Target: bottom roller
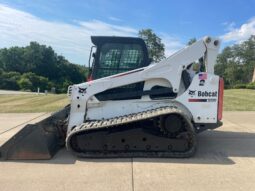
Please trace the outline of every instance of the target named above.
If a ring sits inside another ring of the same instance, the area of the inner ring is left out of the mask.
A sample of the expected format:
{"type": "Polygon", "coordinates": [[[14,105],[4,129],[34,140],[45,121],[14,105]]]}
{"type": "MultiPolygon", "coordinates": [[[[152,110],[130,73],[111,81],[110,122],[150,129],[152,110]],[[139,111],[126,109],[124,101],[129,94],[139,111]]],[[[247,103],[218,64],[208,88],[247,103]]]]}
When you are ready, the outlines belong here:
{"type": "Polygon", "coordinates": [[[28,159],[48,159],[52,158],[59,149],[64,145],[66,124],[65,121],[69,113],[70,107],[68,104],[68,106],[37,123],[33,124],[28,124],[18,132],[0,147],[0,160],[6,160],[13,159],[11,160],[28,159]]]}

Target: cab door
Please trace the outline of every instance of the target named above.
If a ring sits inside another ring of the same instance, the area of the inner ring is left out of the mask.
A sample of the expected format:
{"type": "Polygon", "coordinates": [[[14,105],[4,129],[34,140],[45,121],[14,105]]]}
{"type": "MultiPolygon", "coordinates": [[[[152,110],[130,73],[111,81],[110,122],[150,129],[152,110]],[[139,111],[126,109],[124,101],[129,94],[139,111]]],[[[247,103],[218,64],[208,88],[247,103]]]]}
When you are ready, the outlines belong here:
{"type": "MultiPolygon", "coordinates": [[[[97,79],[132,70],[143,67],[148,65],[148,59],[144,58],[148,55],[145,55],[142,45],[134,43],[104,43],[97,49],[96,62],[97,64],[94,66],[92,75],[93,79],[97,79]]],[[[97,94],[96,97],[100,100],[111,100],[132,99],[140,99],[142,95],[134,93],[143,91],[144,82],[140,82],[138,83],[132,84],[108,90],[104,92],[97,94]]]]}

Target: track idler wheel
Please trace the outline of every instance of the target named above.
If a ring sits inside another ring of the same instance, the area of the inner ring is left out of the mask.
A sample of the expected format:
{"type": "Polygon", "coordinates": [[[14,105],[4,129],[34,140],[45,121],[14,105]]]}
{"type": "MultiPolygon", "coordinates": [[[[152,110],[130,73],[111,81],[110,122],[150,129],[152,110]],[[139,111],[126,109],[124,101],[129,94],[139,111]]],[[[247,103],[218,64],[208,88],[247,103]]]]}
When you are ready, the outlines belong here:
{"type": "Polygon", "coordinates": [[[164,134],[166,134],[170,137],[175,137],[181,133],[185,131],[185,120],[184,122],[183,117],[177,114],[171,114],[163,116],[160,119],[160,127],[164,134]]]}

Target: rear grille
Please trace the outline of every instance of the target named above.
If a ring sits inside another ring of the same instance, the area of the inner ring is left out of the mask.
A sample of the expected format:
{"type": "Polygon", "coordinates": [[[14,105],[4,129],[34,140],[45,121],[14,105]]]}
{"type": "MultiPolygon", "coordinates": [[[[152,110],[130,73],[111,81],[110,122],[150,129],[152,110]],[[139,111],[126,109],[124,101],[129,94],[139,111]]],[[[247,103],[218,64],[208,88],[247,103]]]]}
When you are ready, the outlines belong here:
{"type": "Polygon", "coordinates": [[[69,86],[67,92],[67,96],[70,97],[71,97],[72,91],[72,86],[69,86]]]}

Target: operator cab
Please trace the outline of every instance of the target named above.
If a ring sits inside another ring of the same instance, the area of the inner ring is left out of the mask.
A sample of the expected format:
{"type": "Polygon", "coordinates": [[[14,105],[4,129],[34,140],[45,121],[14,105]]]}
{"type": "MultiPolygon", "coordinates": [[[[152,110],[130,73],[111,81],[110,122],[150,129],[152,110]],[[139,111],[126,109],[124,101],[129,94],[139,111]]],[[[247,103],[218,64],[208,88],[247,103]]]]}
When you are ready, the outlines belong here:
{"type": "Polygon", "coordinates": [[[90,76],[93,80],[128,71],[147,66],[150,64],[150,60],[148,56],[148,51],[145,42],[141,38],[131,37],[126,37],[104,36],[91,36],[91,40],[94,45],[91,49],[89,64],[90,72],[90,76]],[[92,64],[90,63],[93,56],[92,64]]]}
{"type": "MultiPolygon", "coordinates": [[[[148,55],[148,51],[145,43],[142,38],[132,37],[126,37],[104,36],[92,36],[91,40],[94,45],[91,49],[89,63],[89,73],[88,80],[94,80],[105,77],[147,66],[151,63],[148,55]]],[[[98,100],[102,101],[111,100],[134,99],[141,99],[141,93],[137,93],[143,91],[144,82],[139,82],[132,84],[107,90],[103,92],[99,93],[95,95],[98,100]]]]}
{"type": "MultiPolygon", "coordinates": [[[[96,36],[92,36],[91,40],[94,45],[91,49],[89,63],[89,75],[88,80],[94,80],[105,77],[113,75],[148,66],[151,62],[151,59],[149,57],[147,47],[143,39],[135,37],[96,36]]],[[[138,82],[136,83],[127,85],[107,90],[97,94],[95,96],[99,101],[116,100],[140,99],[144,95],[149,95],[153,99],[157,99],[161,97],[165,97],[174,98],[177,94],[172,92],[173,89],[159,86],[152,87],[152,89],[148,91],[143,91],[144,86],[144,82],[138,82]]]]}

